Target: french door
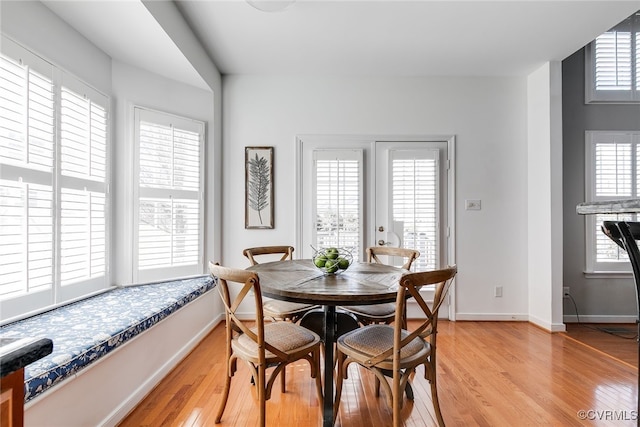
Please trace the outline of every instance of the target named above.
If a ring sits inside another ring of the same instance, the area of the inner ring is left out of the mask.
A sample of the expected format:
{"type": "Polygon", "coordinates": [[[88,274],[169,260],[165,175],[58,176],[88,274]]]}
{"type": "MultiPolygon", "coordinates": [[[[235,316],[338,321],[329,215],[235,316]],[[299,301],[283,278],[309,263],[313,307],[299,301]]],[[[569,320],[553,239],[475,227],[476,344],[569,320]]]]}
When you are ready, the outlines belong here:
{"type": "MultiPolygon", "coordinates": [[[[455,142],[453,137],[423,137],[409,138],[310,135],[297,137],[296,248],[297,257],[312,258],[315,249],[335,246],[350,250],[355,261],[364,260],[366,247],[380,245],[404,247],[418,250],[420,255],[411,268],[416,271],[431,270],[455,263],[454,206],[454,166],[455,142]]],[[[442,307],[442,313],[448,313],[448,318],[455,321],[455,292],[452,288],[448,305],[442,307]]],[[[404,262],[399,259],[387,259],[387,263],[400,266],[404,262]]],[[[431,293],[431,289],[424,289],[424,293],[431,293]]],[[[410,318],[412,313],[410,304],[408,309],[410,318]]]]}
{"type": "MultiPolygon", "coordinates": [[[[453,238],[453,180],[455,175],[453,169],[454,137],[396,138],[310,135],[297,137],[297,222],[296,251],[299,257],[310,258],[315,248],[335,246],[350,249],[355,260],[364,260],[366,247],[378,245],[397,246],[419,250],[421,254],[412,267],[417,271],[434,269],[454,263],[453,238]]],[[[387,260],[389,264],[402,265],[402,260],[387,260]]]]}

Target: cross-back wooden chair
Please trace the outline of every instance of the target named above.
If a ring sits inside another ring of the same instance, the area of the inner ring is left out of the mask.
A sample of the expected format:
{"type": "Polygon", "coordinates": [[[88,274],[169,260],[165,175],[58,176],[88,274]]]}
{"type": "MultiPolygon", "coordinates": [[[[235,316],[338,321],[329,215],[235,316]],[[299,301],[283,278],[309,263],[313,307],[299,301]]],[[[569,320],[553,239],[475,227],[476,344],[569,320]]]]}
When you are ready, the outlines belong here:
{"type": "MultiPolygon", "coordinates": [[[[361,325],[376,324],[378,323],[389,324],[394,321],[395,317],[396,307],[395,303],[386,303],[382,304],[355,306],[346,306],[341,308],[354,314],[361,325]]],[[[393,257],[402,257],[404,262],[402,268],[410,271],[413,261],[419,257],[420,252],[416,250],[403,248],[382,246],[376,246],[367,248],[367,262],[372,262],[386,264],[378,257],[382,256],[393,257]]],[[[403,324],[406,328],[406,319],[403,319],[403,324]]]]}
{"type": "MultiPolygon", "coordinates": [[[[277,300],[266,300],[263,304],[264,315],[274,320],[289,320],[295,323],[302,318],[303,315],[315,307],[314,305],[277,300]]],[[[255,259],[260,256],[260,260],[266,258],[277,261],[292,260],[293,258],[294,246],[289,246],[284,245],[280,246],[270,246],[247,248],[243,250],[243,255],[247,257],[252,266],[260,263],[255,259]],[[273,255],[282,255],[280,258],[272,256],[273,255]]]]}
{"type": "MultiPolygon", "coordinates": [[[[338,338],[337,345],[336,401],[334,407],[334,416],[338,413],[343,381],[347,376],[347,371],[350,364],[354,362],[372,371],[383,387],[388,402],[393,409],[393,426],[398,427],[402,424],[400,414],[403,401],[403,393],[417,366],[425,364],[425,378],[430,382],[432,402],[439,426],[445,426],[437,396],[436,367],[436,341],[439,309],[457,272],[457,266],[437,270],[405,274],[400,278],[396,306],[396,318],[393,325],[379,324],[368,325],[348,333],[338,338]],[[411,331],[402,328],[402,318],[408,297],[414,298],[425,316],[419,326],[411,331]],[[436,285],[433,302],[430,307],[420,293],[420,289],[428,285],[436,285]],[[390,385],[386,376],[393,378],[390,385]]],[[[380,394],[376,386],[376,395],[380,394]]]]}
{"type": "Polygon", "coordinates": [[[265,427],[265,418],[266,400],[270,399],[273,383],[279,374],[284,375],[287,364],[303,359],[310,363],[311,377],[315,379],[316,390],[320,407],[322,407],[322,394],[320,368],[320,338],[317,334],[291,322],[275,322],[265,323],[262,308],[262,298],[259,277],[256,273],[246,270],[227,268],[210,262],[209,266],[211,274],[218,280],[217,286],[225,308],[226,332],[226,352],[227,368],[224,388],[215,422],[220,423],[227,403],[232,378],[236,372],[238,359],[245,361],[249,367],[256,384],[259,404],[259,426],[265,427]],[[255,326],[250,328],[238,318],[236,312],[245,298],[250,295],[253,290],[255,309],[255,326]],[[236,297],[232,298],[228,282],[234,282],[242,285],[236,297]],[[266,370],[272,366],[273,370],[267,379],[266,370]]]}

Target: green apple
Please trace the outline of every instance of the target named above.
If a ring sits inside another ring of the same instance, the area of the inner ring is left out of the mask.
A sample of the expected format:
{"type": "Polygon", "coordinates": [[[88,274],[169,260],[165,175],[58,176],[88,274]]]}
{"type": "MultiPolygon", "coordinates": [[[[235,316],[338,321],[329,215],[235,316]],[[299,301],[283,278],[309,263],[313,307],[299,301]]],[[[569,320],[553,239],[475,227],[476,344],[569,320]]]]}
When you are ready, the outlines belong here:
{"type": "Polygon", "coordinates": [[[338,269],[338,263],[334,260],[329,259],[329,260],[326,261],[325,266],[325,271],[328,273],[335,273],[338,269]]]}
{"type": "Polygon", "coordinates": [[[339,257],[339,253],[338,249],[334,248],[330,248],[325,251],[325,254],[328,259],[336,259],[339,257]]]}
{"type": "Polygon", "coordinates": [[[349,266],[349,261],[345,258],[339,257],[337,260],[338,267],[343,270],[347,269],[349,266]]]}
{"type": "Polygon", "coordinates": [[[317,267],[321,268],[325,266],[327,259],[325,256],[321,255],[319,255],[314,259],[314,263],[317,267]]]}

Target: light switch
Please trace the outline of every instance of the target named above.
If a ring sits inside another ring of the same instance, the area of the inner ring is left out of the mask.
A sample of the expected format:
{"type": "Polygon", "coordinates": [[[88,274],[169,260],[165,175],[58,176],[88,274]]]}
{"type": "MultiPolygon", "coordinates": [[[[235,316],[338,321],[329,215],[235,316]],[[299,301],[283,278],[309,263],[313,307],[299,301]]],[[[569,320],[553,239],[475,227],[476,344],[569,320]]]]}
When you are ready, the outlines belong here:
{"type": "Polygon", "coordinates": [[[481,210],[481,200],[472,199],[467,199],[469,200],[465,200],[465,209],[468,210],[481,210]]]}

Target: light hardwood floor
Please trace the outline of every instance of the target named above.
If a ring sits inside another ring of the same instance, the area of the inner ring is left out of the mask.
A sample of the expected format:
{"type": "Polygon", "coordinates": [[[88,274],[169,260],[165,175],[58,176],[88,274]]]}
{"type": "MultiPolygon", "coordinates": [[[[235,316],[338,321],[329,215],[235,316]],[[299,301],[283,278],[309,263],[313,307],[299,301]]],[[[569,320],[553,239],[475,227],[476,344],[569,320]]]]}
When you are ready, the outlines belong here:
{"type": "MultiPolygon", "coordinates": [[[[636,426],[634,419],[637,399],[637,368],[594,350],[560,333],[551,334],[530,324],[521,322],[443,322],[439,323],[438,348],[438,379],[440,403],[447,426],[578,426],[582,425],[613,426],[636,426]],[[582,420],[578,411],[588,411],[593,420],[582,420]]],[[[224,327],[220,325],[119,425],[123,427],[136,426],[212,426],[224,381],[224,327]]],[[[271,399],[267,404],[267,425],[275,427],[321,426],[321,415],[307,363],[303,362],[289,367],[287,371],[287,392],[282,394],[277,380],[271,399]]],[[[383,397],[374,398],[372,375],[353,366],[344,387],[337,426],[348,427],[385,427],[391,425],[391,411],[383,397]]],[[[257,422],[255,392],[250,384],[248,368],[240,363],[237,375],[232,381],[230,398],[220,426],[253,427],[257,422]]],[[[422,366],[413,381],[416,397],[414,402],[406,403],[403,412],[405,426],[436,426],[430,399],[429,386],[423,378],[422,366]]]]}
{"type": "Polygon", "coordinates": [[[585,345],[590,346],[616,358],[634,367],[638,367],[638,350],[637,331],[638,329],[636,324],[588,324],[566,323],[567,335],[585,345]]]}

